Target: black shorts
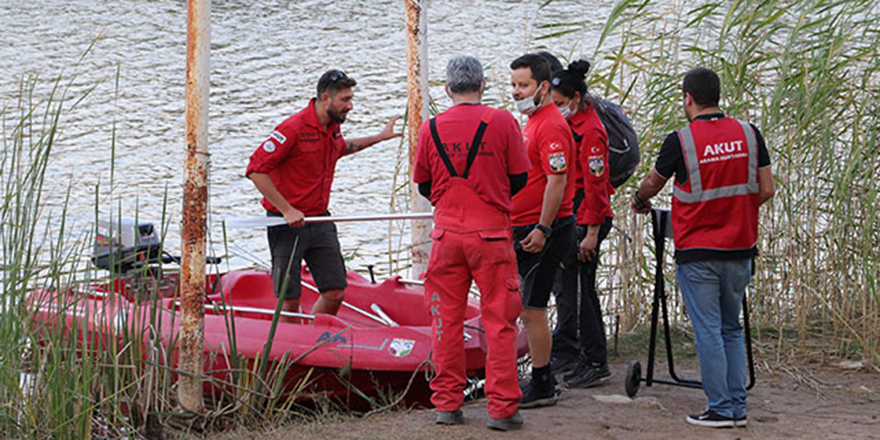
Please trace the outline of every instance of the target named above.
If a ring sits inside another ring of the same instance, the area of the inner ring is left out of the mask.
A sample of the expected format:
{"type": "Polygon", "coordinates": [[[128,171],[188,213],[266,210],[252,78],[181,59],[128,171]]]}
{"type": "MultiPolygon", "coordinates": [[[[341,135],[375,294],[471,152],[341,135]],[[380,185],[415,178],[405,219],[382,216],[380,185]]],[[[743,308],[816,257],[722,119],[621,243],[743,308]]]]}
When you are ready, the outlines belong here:
{"type": "Polygon", "coordinates": [[[530,253],[523,250],[520,241],[526,238],[536,225],[517,226],[513,228],[514,247],[516,255],[524,307],[535,309],[545,309],[548,305],[549,300],[556,274],[561,262],[569,261],[575,253],[575,225],[574,216],[556,219],[552,225],[552,232],[542,251],[538,253],[530,253]]]}
{"type": "MultiPolygon", "coordinates": [[[[339,243],[335,223],[312,223],[301,228],[293,228],[286,225],[269,227],[267,232],[272,261],[272,273],[275,295],[278,296],[287,278],[287,285],[284,294],[284,299],[295,299],[301,297],[301,265],[304,258],[315,281],[316,286],[321,293],[331,290],[343,289],[347,287],[346,270],[339,243]],[[297,241],[295,253],[292,248],[297,241]]],[[[279,213],[267,211],[269,217],[284,217],[279,213]]]]}

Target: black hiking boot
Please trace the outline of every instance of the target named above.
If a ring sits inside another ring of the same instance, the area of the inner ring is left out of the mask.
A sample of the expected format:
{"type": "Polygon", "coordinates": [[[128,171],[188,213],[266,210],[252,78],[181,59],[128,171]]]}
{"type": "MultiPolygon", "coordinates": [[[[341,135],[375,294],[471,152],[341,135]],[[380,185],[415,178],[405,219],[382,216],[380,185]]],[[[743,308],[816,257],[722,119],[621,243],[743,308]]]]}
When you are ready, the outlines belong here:
{"type": "Polygon", "coordinates": [[[572,374],[565,376],[565,382],[567,387],[572,388],[588,388],[604,384],[612,375],[607,363],[596,367],[588,362],[581,362],[572,374]]]}
{"type": "Polygon", "coordinates": [[[578,363],[577,358],[563,357],[555,357],[551,359],[550,365],[552,374],[557,375],[571,372],[577,367],[578,363]]]}
{"type": "Polygon", "coordinates": [[[548,381],[542,384],[537,384],[533,378],[525,384],[522,391],[523,397],[519,405],[519,409],[528,409],[555,405],[557,401],[557,395],[556,391],[555,380],[548,381]]]}

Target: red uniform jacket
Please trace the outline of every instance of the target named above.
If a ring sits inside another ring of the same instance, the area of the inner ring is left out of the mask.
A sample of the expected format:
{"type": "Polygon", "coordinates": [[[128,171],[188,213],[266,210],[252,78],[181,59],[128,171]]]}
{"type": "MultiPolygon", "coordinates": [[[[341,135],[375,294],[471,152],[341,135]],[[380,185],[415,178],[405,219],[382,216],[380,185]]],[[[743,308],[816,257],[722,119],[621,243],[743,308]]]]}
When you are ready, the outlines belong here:
{"type": "Polygon", "coordinates": [[[584,198],[576,214],[578,224],[585,225],[601,225],[607,217],[614,217],[610,202],[610,197],[615,191],[609,180],[609,149],[607,133],[598,115],[591,105],[571,117],[569,121],[573,134],[575,143],[575,164],[573,176],[575,180],[575,191],[584,190],[584,198]]]}

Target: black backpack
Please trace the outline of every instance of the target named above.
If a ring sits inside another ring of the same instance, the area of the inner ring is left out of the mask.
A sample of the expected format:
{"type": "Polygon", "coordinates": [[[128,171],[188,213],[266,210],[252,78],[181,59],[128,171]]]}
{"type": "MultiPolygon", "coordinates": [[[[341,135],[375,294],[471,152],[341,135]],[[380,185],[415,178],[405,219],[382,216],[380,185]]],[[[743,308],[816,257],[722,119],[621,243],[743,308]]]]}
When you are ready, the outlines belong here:
{"type": "Polygon", "coordinates": [[[617,104],[594,96],[592,102],[606,130],[609,143],[609,170],[610,182],[614,188],[621,186],[633,175],[640,162],[640,154],[638,137],[625,111],[617,104]]]}

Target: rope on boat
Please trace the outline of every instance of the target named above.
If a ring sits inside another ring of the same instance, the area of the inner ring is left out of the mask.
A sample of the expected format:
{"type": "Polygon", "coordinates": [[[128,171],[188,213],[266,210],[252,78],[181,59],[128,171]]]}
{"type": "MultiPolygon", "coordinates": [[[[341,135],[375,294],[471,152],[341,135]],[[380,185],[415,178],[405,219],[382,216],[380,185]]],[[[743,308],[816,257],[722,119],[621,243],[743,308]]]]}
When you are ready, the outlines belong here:
{"type": "Polygon", "coordinates": [[[426,382],[430,382],[431,378],[429,376],[433,370],[432,354],[433,350],[431,350],[427,359],[421,362],[413,372],[404,391],[392,402],[382,407],[371,410],[364,415],[364,418],[387,411],[399,405],[408,393],[417,375],[424,366],[425,368],[425,376],[426,382]]]}

